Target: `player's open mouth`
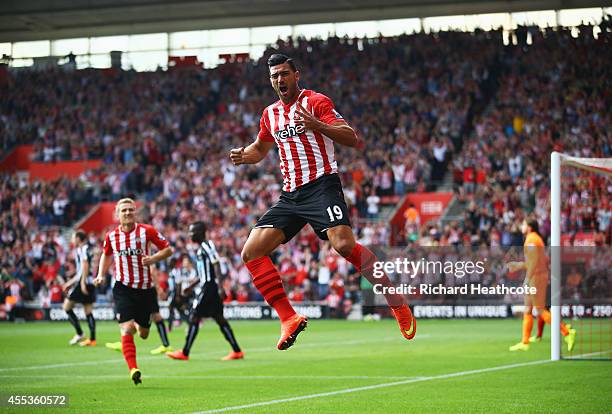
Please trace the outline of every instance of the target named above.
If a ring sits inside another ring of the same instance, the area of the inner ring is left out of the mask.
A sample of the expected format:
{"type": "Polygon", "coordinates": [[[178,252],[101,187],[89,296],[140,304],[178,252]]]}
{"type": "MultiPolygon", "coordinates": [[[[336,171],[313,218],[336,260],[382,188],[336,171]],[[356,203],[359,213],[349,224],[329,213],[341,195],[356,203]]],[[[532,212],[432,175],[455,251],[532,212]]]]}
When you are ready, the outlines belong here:
{"type": "Polygon", "coordinates": [[[283,94],[285,94],[288,90],[288,86],[284,85],[279,85],[279,91],[283,94]]]}

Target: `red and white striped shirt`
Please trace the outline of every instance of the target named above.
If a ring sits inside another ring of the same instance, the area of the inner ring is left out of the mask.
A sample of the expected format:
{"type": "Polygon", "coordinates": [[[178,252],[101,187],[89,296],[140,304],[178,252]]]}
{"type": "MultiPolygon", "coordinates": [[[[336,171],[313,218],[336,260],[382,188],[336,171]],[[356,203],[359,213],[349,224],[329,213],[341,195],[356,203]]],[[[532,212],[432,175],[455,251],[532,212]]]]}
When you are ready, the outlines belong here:
{"type": "Polygon", "coordinates": [[[169,242],[156,230],[150,225],[136,223],[134,229],[129,233],[121,230],[120,225],[106,234],[103,248],[104,254],[108,256],[114,255],[115,269],[114,276],[116,281],[121,283],[128,287],[140,289],[149,289],[154,285],[149,267],[142,264],[142,258],[149,255],[149,244],[152,243],[160,250],[169,246],[169,242]]]}
{"type": "Polygon", "coordinates": [[[291,192],[303,185],[324,175],[337,173],[338,169],[334,153],[333,141],[328,137],[318,132],[307,130],[301,125],[296,126],[295,122],[297,103],[300,102],[303,107],[321,121],[328,124],[333,124],[339,121],[344,122],[343,118],[334,108],[333,102],[326,96],[311,90],[303,89],[295,102],[288,105],[283,104],[280,100],[269,106],[264,110],[260,121],[260,128],[258,139],[268,142],[276,142],[278,149],[280,161],[280,169],[283,176],[283,190],[291,192]]]}

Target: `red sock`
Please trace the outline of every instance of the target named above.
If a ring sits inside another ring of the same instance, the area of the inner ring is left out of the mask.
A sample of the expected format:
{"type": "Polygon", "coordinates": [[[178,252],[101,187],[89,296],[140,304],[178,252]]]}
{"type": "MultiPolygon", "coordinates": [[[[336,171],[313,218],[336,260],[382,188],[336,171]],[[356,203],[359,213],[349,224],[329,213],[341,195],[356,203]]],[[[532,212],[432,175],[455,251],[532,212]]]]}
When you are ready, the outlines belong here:
{"type": "MultiPolygon", "coordinates": [[[[381,277],[374,277],[374,263],[378,260],[375,254],[366,247],[358,243],[356,243],[349,256],[344,258],[348,261],[355,266],[355,267],[372,285],[379,284],[385,287],[395,287],[384,271],[381,277]]],[[[393,294],[387,293],[384,295],[389,306],[396,307],[406,304],[405,298],[400,294],[393,294]]]]}
{"type": "Polygon", "coordinates": [[[541,338],[543,336],[543,332],[545,324],[546,323],[544,319],[541,315],[538,315],[537,322],[537,337],[541,338]]]}
{"type": "Polygon", "coordinates": [[[134,343],[134,339],[132,335],[124,335],[121,337],[122,341],[122,352],[130,370],[137,367],[136,358],[136,348],[134,343]]]}
{"type": "Polygon", "coordinates": [[[255,286],[262,295],[268,304],[274,308],[278,314],[281,321],[287,320],[296,314],[289,301],[286,294],[278,271],[268,256],[265,256],[245,263],[248,269],[253,278],[253,282],[255,286]]]}

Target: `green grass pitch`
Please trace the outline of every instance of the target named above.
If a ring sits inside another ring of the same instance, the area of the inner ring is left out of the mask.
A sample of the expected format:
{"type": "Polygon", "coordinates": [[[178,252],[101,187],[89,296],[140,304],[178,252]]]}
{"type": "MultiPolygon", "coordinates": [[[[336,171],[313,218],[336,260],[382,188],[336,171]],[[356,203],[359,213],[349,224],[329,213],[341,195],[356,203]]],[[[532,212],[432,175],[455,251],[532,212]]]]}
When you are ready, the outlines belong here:
{"type": "MultiPolygon", "coordinates": [[[[509,353],[507,347],[520,339],[520,320],[419,320],[417,337],[411,343],[403,339],[394,321],[366,322],[312,320],[291,350],[282,352],[275,349],[279,328],[278,321],[253,321],[231,322],[246,357],[243,361],[219,361],[230,350],[214,322],[206,320],[194,345],[190,361],[175,361],[163,356],[151,356],[149,351],[161,344],[154,326],[147,341],[136,339],[139,365],[143,373],[143,385],[133,386],[121,354],[104,348],[104,342],[119,340],[117,323],[98,323],[98,346],[94,348],[68,347],[67,342],[74,333],[68,323],[0,324],[0,394],[69,394],[69,407],[60,409],[40,408],[0,408],[0,412],[119,413],[192,413],[226,409],[218,412],[256,413],[441,413],[450,412],[515,413],[540,412],[597,413],[608,412],[612,406],[612,361],[569,361],[549,362],[549,341],[532,345],[530,352],[509,353]]],[[[183,346],[185,330],[182,325],[170,334],[171,343],[176,348],[183,346]]]]}

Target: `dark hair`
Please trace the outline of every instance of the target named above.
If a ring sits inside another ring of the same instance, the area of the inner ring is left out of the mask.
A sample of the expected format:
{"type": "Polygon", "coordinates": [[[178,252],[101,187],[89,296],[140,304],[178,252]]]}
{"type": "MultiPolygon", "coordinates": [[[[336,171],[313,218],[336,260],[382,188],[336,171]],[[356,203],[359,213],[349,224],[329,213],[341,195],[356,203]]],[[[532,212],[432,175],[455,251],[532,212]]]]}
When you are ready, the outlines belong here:
{"type": "Polygon", "coordinates": [[[298,70],[297,69],[293,59],[283,54],[273,54],[268,58],[267,63],[269,68],[270,67],[286,63],[289,65],[294,72],[298,70]]]}
{"type": "Polygon", "coordinates": [[[196,228],[201,231],[205,233],[207,229],[206,226],[206,224],[202,221],[196,221],[191,224],[192,227],[196,228]]]}
{"type": "Polygon", "coordinates": [[[539,225],[537,219],[533,217],[529,217],[525,219],[526,223],[531,229],[534,232],[540,235],[539,230],[539,225]]]}
{"type": "Polygon", "coordinates": [[[86,233],[82,230],[77,230],[75,233],[75,237],[76,237],[81,241],[85,241],[86,239],[86,233]]]}

